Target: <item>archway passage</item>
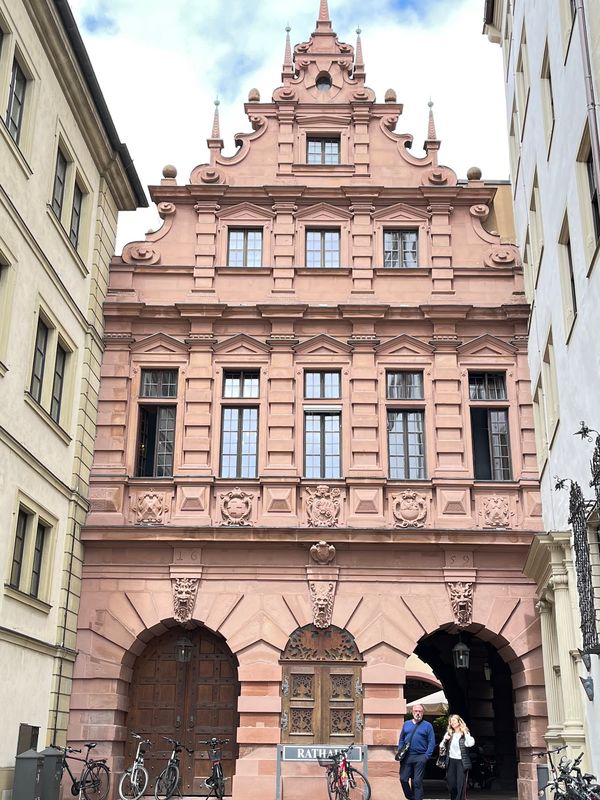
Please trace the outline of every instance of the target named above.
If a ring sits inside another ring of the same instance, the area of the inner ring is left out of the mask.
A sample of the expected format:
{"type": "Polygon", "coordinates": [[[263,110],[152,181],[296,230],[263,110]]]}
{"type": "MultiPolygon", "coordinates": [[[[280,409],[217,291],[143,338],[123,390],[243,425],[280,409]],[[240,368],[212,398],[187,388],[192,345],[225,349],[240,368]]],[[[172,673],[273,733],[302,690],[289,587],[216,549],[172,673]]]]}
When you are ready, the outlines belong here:
{"type": "MultiPolygon", "coordinates": [[[[476,740],[474,764],[472,775],[475,780],[475,788],[491,788],[478,786],[480,780],[475,778],[479,770],[486,775],[492,770],[494,777],[490,787],[504,791],[516,792],[517,772],[516,729],[514,710],[514,696],[510,669],[500,656],[493,645],[468,632],[461,633],[460,638],[469,648],[469,667],[465,669],[456,669],[453,664],[452,649],[460,640],[457,634],[444,630],[439,630],[418,641],[415,653],[430,666],[441,683],[448,702],[449,713],[458,713],[466,720],[476,740]]],[[[443,732],[441,728],[436,732],[438,736],[443,732]]]]}
{"type": "MultiPolygon", "coordinates": [[[[206,746],[200,743],[212,737],[231,740],[223,749],[223,767],[226,778],[226,790],[229,795],[237,753],[236,736],[238,724],[237,704],[239,692],[237,677],[237,661],[222,639],[203,628],[187,630],[177,627],[151,641],[137,659],[133,670],[127,726],[129,732],[135,732],[151,740],[153,745],[147,752],[147,762],[152,782],[164,766],[170,753],[169,745],[162,737],[177,739],[195,751],[192,757],[182,753],[182,794],[200,796],[208,794],[209,790],[204,784],[204,779],[212,773],[206,746]],[[183,663],[177,659],[177,643],[184,636],[191,645],[189,661],[183,663]]],[[[129,764],[136,748],[133,739],[129,736],[126,756],[129,764]]]]}

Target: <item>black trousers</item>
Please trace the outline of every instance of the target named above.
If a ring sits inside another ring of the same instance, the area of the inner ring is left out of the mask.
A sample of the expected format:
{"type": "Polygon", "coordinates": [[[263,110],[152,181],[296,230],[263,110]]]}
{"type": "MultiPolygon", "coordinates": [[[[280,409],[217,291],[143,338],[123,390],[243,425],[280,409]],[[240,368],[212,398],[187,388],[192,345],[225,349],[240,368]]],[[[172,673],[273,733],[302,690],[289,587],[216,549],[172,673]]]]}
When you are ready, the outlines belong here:
{"type": "Polygon", "coordinates": [[[464,800],[466,788],[468,771],[464,769],[461,759],[449,758],[446,778],[450,794],[450,800],[464,800]]]}
{"type": "Polygon", "coordinates": [[[400,780],[406,800],[423,800],[423,779],[427,758],[425,754],[421,755],[408,755],[401,764],[400,769],[400,780]]]}

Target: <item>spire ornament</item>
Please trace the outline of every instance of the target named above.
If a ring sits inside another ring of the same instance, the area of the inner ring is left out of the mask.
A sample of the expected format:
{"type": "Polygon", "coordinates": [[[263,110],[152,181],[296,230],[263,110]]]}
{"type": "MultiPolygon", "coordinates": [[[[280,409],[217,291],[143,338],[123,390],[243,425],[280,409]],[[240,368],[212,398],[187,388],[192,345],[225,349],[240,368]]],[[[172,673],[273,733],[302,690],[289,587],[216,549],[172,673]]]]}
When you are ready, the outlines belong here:
{"type": "Polygon", "coordinates": [[[432,163],[437,167],[437,152],[440,148],[441,143],[437,136],[433,111],[434,102],[430,99],[428,103],[429,110],[427,138],[424,143],[423,147],[427,154],[432,153],[432,163]]]}
{"type": "Polygon", "coordinates": [[[329,13],[328,4],[328,0],[320,0],[319,14],[316,26],[316,31],[331,31],[331,21],[329,13]]]}
{"type": "Polygon", "coordinates": [[[211,165],[215,164],[217,155],[222,151],[224,144],[220,134],[219,106],[220,102],[217,96],[214,102],[215,107],[213,121],[211,136],[207,141],[207,144],[210,151],[211,165]]]}
{"type": "Polygon", "coordinates": [[[282,79],[284,82],[286,78],[294,78],[294,69],[292,57],[292,52],[290,36],[291,27],[288,24],[285,29],[286,33],[286,38],[283,67],[282,72],[282,79]]]}
{"type": "Polygon", "coordinates": [[[357,39],[356,44],[354,70],[353,75],[355,79],[358,78],[364,79],[366,76],[363,53],[362,51],[361,32],[362,32],[360,26],[356,28],[357,39]]]}
{"type": "Polygon", "coordinates": [[[217,96],[214,102],[215,107],[211,137],[213,139],[220,139],[220,131],[219,108],[220,102],[217,96]]]}

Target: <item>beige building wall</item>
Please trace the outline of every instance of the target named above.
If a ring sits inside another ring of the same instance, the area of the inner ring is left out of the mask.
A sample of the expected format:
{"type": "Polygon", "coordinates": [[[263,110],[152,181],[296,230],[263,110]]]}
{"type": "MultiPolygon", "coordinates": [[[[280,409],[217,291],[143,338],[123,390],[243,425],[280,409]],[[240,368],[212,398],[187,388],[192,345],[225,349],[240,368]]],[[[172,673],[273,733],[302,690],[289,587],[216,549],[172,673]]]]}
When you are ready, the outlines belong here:
{"type": "Polygon", "coordinates": [[[123,154],[98,91],[93,95],[83,71],[83,51],[78,47],[76,31],[67,36],[63,15],[71,13],[63,3],[46,0],[0,0],[0,106],[0,424],[0,560],[3,576],[0,598],[0,702],[3,720],[0,741],[0,797],[9,797],[20,729],[23,723],[39,730],[38,748],[64,740],[74,657],[81,563],[79,532],[87,510],[87,493],[94,435],[102,342],[102,305],[108,282],[108,258],[114,247],[118,209],[132,209],[145,201],[135,171],[126,175],[123,154]],[[65,158],[62,199],[56,189],[59,148],[65,158]],[[35,365],[36,339],[40,351],[35,365]]]}

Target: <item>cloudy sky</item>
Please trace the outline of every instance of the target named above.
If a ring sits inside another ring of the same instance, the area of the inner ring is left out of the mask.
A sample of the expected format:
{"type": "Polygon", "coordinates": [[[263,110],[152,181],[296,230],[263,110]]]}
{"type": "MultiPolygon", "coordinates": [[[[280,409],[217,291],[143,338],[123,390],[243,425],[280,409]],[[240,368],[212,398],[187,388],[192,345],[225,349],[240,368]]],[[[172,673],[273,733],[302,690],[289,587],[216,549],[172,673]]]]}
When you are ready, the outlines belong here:
{"type": "MultiPolygon", "coordinates": [[[[220,97],[221,130],[226,154],[234,153],[234,134],[251,129],[242,109],[250,88],[258,87],[263,100],[269,100],[273,89],[279,85],[287,23],[291,26],[292,44],[306,40],[314,28],[320,0],[301,0],[296,3],[266,0],[71,0],[71,5],[120,136],[127,143],[143,185],[158,184],[164,164],[172,163],[178,168],[178,181],[185,184],[193,167],[208,160],[206,138],[210,135],[215,97],[220,97]]],[[[500,48],[482,35],[484,0],[328,0],[333,26],[341,40],[355,44],[357,25],[361,27],[368,83],[382,103],[386,88],[394,88],[405,109],[396,131],[415,135],[413,154],[419,156],[427,128],[427,101],[432,97],[438,135],[442,140],[440,159],[464,177],[469,166],[480,166],[484,178],[508,179],[506,128],[500,48]]],[[[159,224],[154,208],[120,215],[117,250],[159,224]]]]}

